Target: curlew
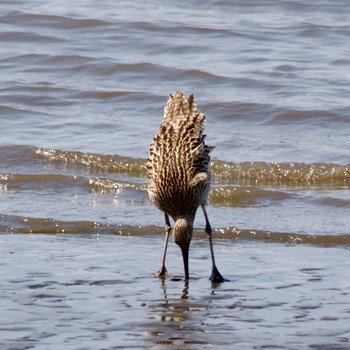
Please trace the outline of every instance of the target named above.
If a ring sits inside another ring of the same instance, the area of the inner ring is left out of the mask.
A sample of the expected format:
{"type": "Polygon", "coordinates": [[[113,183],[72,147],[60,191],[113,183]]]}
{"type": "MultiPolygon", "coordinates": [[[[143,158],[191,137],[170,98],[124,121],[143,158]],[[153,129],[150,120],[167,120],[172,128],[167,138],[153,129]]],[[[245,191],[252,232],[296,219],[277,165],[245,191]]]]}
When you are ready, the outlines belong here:
{"type": "Polygon", "coordinates": [[[189,280],[189,268],[188,263],[189,249],[193,232],[193,227],[196,211],[201,205],[206,223],[205,228],[209,241],[212,264],[212,273],[210,278],[211,282],[223,282],[224,279],[216,267],[212,241],[212,232],[206,209],[211,180],[210,165],[210,152],[215,146],[205,145],[205,136],[203,132],[205,125],[205,115],[199,112],[191,94],[187,100],[179,89],[174,95],[171,94],[164,110],[164,117],[161,125],[151,144],[147,163],[148,175],[148,192],[150,200],[165,214],[165,241],[162,261],[160,269],[157,273],[158,277],[168,274],[165,265],[166,255],[171,226],[169,217],[172,217],[175,223],[172,234],[174,242],[180,247],[183,259],[185,278],[189,280]]]}

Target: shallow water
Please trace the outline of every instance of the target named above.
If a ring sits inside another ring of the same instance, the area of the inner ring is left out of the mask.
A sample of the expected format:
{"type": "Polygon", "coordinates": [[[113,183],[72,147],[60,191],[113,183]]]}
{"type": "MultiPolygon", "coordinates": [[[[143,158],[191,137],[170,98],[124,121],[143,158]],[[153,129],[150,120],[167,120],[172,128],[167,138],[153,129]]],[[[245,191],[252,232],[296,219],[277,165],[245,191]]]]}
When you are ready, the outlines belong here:
{"type": "Polygon", "coordinates": [[[2,348],[30,349],[87,349],[144,348],[195,349],[216,346],[227,348],[232,346],[242,349],[348,349],[350,340],[350,313],[349,294],[350,287],[348,249],[333,247],[328,249],[311,246],[256,242],[236,242],[224,239],[215,241],[217,258],[221,271],[229,281],[216,286],[209,283],[210,261],[207,239],[196,238],[193,242],[190,259],[192,278],[187,286],[182,277],[182,260],[177,247],[169,245],[168,269],[172,275],[163,281],[152,274],[158,268],[162,237],[145,237],[79,234],[75,235],[1,235],[2,274],[0,303],[3,316],[0,322],[2,348]]]}
{"type": "Polygon", "coordinates": [[[350,312],[348,258],[350,242],[348,213],[350,208],[349,56],[350,8],[348,1],[263,1],[256,4],[244,1],[187,1],[186,5],[169,1],[61,1],[55,2],[29,1],[2,1],[0,11],[0,240],[3,259],[0,264],[2,303],[0,342],[5,349],[52,349],[64,342],[65,348],[84,349],[128,347],[181,348],[197,349],[212,345],[226,347],[236,343],[238,348],[333,349],[350,349],[348,318],[350,312]],[[207,142],[217,145],[212,157],[213,182],[208,208],[220,270],[231,281],[212,289],[207,279],[210,269],[202,213],[197,214],[190,267],[193,278],[186,290],[178,247],[170,244],[169,269],[175,273],[162,284],[153,274],[160,262],[164,228],[163,216],[147,199],[145,163],[150,142],[160,123],[168,94],[180,88],[186,95],[193,93],[199,108],[207,117],[207,142]]]}

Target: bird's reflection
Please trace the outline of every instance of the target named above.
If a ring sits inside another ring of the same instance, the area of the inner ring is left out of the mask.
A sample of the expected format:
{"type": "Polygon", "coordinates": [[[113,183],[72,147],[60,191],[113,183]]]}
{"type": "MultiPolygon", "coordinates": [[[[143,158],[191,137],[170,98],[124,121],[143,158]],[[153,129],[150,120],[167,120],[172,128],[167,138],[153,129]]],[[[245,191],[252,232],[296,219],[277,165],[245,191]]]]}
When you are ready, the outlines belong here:
{"type": "Polygon", "coordinates": [[[150,311],[146,342],[159,345],[160,344],[174,345],[178,346],[182,349],[192,348],[193,344],[208,345],[208,340],[206,336],[207,330],[206,321],[208,313],[208,309],[212,307],[211,296],[216,293],[214,288],[210,289],[207,294],[201,297],[195,293],[195,287],[192,291],[190,287],[192,280],[188,281],[169,276],[166,278],[161,278],[159,282],[160,299],[153,301],[149,308],[150,311]],[[180,283],[184,283],[182,287],[178,288],[180,283]]]}
{"type": "MultiPolygon", "coordinates": [[[[179,299],[170,300],[168,296],[166,279],[162,279],[160,282],[160,286],[163,291],[164,303],[164,308],[161,313],[160,320],[163,321],[173,321],[177,322],[189,319],[190,308],[187,302],[189,295],[189,284],[187,280],[184,283],[183,289],[179,299]]],[[[173,279],[172,281],[178,281],[173,279]]]]}

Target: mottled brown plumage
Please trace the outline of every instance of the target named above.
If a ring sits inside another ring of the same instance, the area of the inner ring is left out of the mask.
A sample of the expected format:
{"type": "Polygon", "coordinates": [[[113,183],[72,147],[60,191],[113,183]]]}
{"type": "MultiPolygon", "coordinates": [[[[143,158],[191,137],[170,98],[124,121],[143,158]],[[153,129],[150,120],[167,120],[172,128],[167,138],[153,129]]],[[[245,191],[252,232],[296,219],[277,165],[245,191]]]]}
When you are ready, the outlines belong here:
{"type": "Polygon", "coordinates": [[[210,159],[209,153],[213,147],[205,144],[205,136],[203,132],[205,125],[205,115],[199,112],[191,94],[187,100],[179,89],[175,95],[171,95],[164,110],[164,118],[159,130],[151,143],[147,165],[148,171],[148,193],[151,200],[160,210],[164,212],[166,225],[166,237],[162,265],[157,275],[166,275],[165,260],[169,234],[171,229],[169,215],[174,219],[173,239],[181,248],[184,262],[185,278],[189,279],[188,264],[188,253],[193,231],[193,223],[198,206],[202,206],[206,221],[206,231],[209,238],[213,268],[211,280],[217,282],[225,281],[215,266],[211,235],[211,227],[205,209],[210,187],[211,176],[209,167],[210,159]]]}

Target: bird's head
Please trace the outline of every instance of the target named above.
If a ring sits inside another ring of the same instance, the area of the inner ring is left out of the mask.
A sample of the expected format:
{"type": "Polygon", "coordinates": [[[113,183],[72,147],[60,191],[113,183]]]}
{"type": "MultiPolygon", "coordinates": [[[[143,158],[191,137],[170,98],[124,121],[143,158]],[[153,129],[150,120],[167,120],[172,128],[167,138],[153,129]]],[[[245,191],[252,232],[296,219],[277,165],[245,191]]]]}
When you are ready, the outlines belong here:
{"type": "Polygon", "coordinates": [[[173,235],[173,239],[175,243],[182,247],[186,246],[189,247],[192,237],[193,229],[193,220],[192,220],[188,218],[179,218],[175,220],[175,223],[172,235],[173,235]]]}

